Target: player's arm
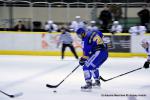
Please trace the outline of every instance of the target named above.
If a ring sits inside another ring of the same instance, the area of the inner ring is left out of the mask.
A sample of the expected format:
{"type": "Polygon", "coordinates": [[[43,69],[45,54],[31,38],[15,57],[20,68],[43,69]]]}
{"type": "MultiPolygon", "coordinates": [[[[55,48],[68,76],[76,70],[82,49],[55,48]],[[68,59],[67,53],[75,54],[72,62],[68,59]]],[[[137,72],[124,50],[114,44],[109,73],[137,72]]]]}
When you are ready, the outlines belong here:
{"type": "Polygon", "coordinates": [[[147,52],[148,56],[147,61],[146,60],[143,66],[145,68],[149,68],[150,60],[150,52],[149,47],[150,49],[149,45],[149,42],[145,41],[147,42],[143,41],[141,45],[145,50],[147,52]]]}
{"type": "Polygon", "coordinates": [[[62,35],[61,33],[57,42],[57,49],[59,46],[62,42],[62,35]]]}
{"type": "Polygon", "coordinates": [[[83,40],[81,43],[83,51],[83,54],[79,61],[79,63],[82,67],[85,63],[85,62],[89,57],[89,51],[85,45],[83,40]]]}
{"type": "Polygon", "coordinates": [[[82,67],[84,65],[86,60],[89,58],[88,53],[86,50],[83,50],[83,56],[80,58],[79,63],[82,67]]]}

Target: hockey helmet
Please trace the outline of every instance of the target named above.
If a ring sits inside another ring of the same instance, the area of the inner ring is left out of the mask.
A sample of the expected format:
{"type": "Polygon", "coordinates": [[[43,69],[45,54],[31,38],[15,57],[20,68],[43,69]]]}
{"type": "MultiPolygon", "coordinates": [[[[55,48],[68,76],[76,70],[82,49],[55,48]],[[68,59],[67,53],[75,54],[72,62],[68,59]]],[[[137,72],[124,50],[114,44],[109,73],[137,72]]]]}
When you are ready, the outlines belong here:
{"type": "Polygon", "coordinates": [[[95,24],[96,22],[92,20],[93,21],[90,21],[91,24],[95,24]]]}
{"type": "Polygon", "coordinates": [[[76,19],[82,18],[79,16],[75,16],[76,19]]]}
{"type": "Polygon", "coordinates": [[[83,28],[79,28],[76,32],[79,38],[82,38],[82,35],[86,33],[85,29],[83,28]]]}
{"type": "Polygon", "coordinates": [[[114,25],[118,25],[120,23],[118,21],[114,21],[113,23],[114,25]]]}
{"type": "Polygon", "coordinates": [[[49,19],[48,24],[53,24],[53,22],[54,21],[50,20],[49,19]]]}

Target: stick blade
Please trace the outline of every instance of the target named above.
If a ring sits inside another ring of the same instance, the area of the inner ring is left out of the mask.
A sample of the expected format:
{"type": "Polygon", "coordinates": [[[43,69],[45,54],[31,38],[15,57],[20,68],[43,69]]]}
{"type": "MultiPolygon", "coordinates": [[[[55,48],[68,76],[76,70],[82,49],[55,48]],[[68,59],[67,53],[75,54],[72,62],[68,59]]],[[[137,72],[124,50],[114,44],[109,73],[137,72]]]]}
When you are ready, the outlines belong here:
{"type": "Polygon", "coordinates": [[[9,95],[10,98],[13,98],[18,97],[23,95],[23,93],[21,92],[13,95],[9,95]]]}
{"type": "Polygon", "coordinates": [[[51,88],[57,88],[58,86],[59,85],[54,85],[46,84],[46,87],[51,88]]]}

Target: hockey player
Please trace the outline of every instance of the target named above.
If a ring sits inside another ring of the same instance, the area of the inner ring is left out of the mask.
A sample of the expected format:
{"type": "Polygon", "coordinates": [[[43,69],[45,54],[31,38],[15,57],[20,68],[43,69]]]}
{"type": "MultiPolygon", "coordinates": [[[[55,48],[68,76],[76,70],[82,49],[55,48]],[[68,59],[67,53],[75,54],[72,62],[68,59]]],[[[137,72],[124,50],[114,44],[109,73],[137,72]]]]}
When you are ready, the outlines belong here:
{"type": "Polygon", "coordinates": [[[72,21],[70,26],[70,30],[74,32],[78,31],[76,30],[80,28],[85,28],[86,27],[85,23],[81,18],[80,16],[76,16],[75,19],[75,21],[72,21]]]}
{"type": "Polygon", "coordinates": [[[147,30],[145,26],[140,26],[142,25],[138,24],[132,27],[130,27],[129,32],[130,33],[133,35],[144,35],[145,34],[147,30]]]}
{"type": "Polygon", "coordinates": [[[100,77],[98,68],[105,62],[108,57],[108,53],[106,43],[105,45],[103,39],[103,35],[100,31],[96,30],[92,31],[88,31],[86,32],[83,28],[79,28],[76,32],[79,38],[83,39],[82,40],[83,56],[80,58],[79,63],[82,67],[83,66],[84,77],[85,79],[86,85],[81,87],[81,89],[86,90],[92,89],[92,85],[95,86],[100,86],[100,77]],[[95,82],[96,83],[92,83],[92,77],[94,78],[95,82]]]}
{"type": "Polygon", "coordinates": [[[145,68],[149,68],[150,60],[150,41],[149,41],[145,39],[143,39],[142,42],[142,44],[141,44],[143,48],[144,48],[148,55],[147,60],[147,62],[146,60],[143,67],[145,68]]]}
{"type": "Polygon", "coordinates": [[[78,56],[72,43],[73,43],[73,40],[70,34],[67,30],[66,28],[62,27],[61,29],[61,33],[58,44],[57,45],[58,47],[60,43],[62,43],[62,47],[61,51],[62,57],[62,61],[64,58],[64,54],[66,47],[69,47],[72,52],[77,60],[78,58],[78,56]]]}
{"type": "Polygon", "coordinates": [[[114,21],[110,31],[112,34],[119,33],[123,32],[122,31],[122,25],[120,25],[118,21],[114,21]]]}
{"type": "Polygon", "coordinates": [[[98,26],[97,28],[96,23],[95,21],[90,21],[90,25],[88,27],[87,25],[87,30],[91,30],[90,31],[94,30],[98,30],[98,26]]]}
{"type": "Polygon", "coordinates": [[[49,20],[47,24],[45,26],[45,30],[49,32],[49,33],[53,32],[57,32],[58,28],[59,27],[55,24],[54,23],[52,20],[49,20]]]}

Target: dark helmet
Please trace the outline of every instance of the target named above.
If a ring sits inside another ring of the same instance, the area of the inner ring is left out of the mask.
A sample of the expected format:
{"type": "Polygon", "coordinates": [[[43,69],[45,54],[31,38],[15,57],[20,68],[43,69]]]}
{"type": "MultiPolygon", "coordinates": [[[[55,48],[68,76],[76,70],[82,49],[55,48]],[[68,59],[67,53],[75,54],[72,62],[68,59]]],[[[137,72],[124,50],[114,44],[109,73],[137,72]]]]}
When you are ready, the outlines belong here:
{"type": "Polygon", "coordinates": [[[76,31],[77,35],[80,35],[86,32],[84,28],[80,28],[76,31]]]}

